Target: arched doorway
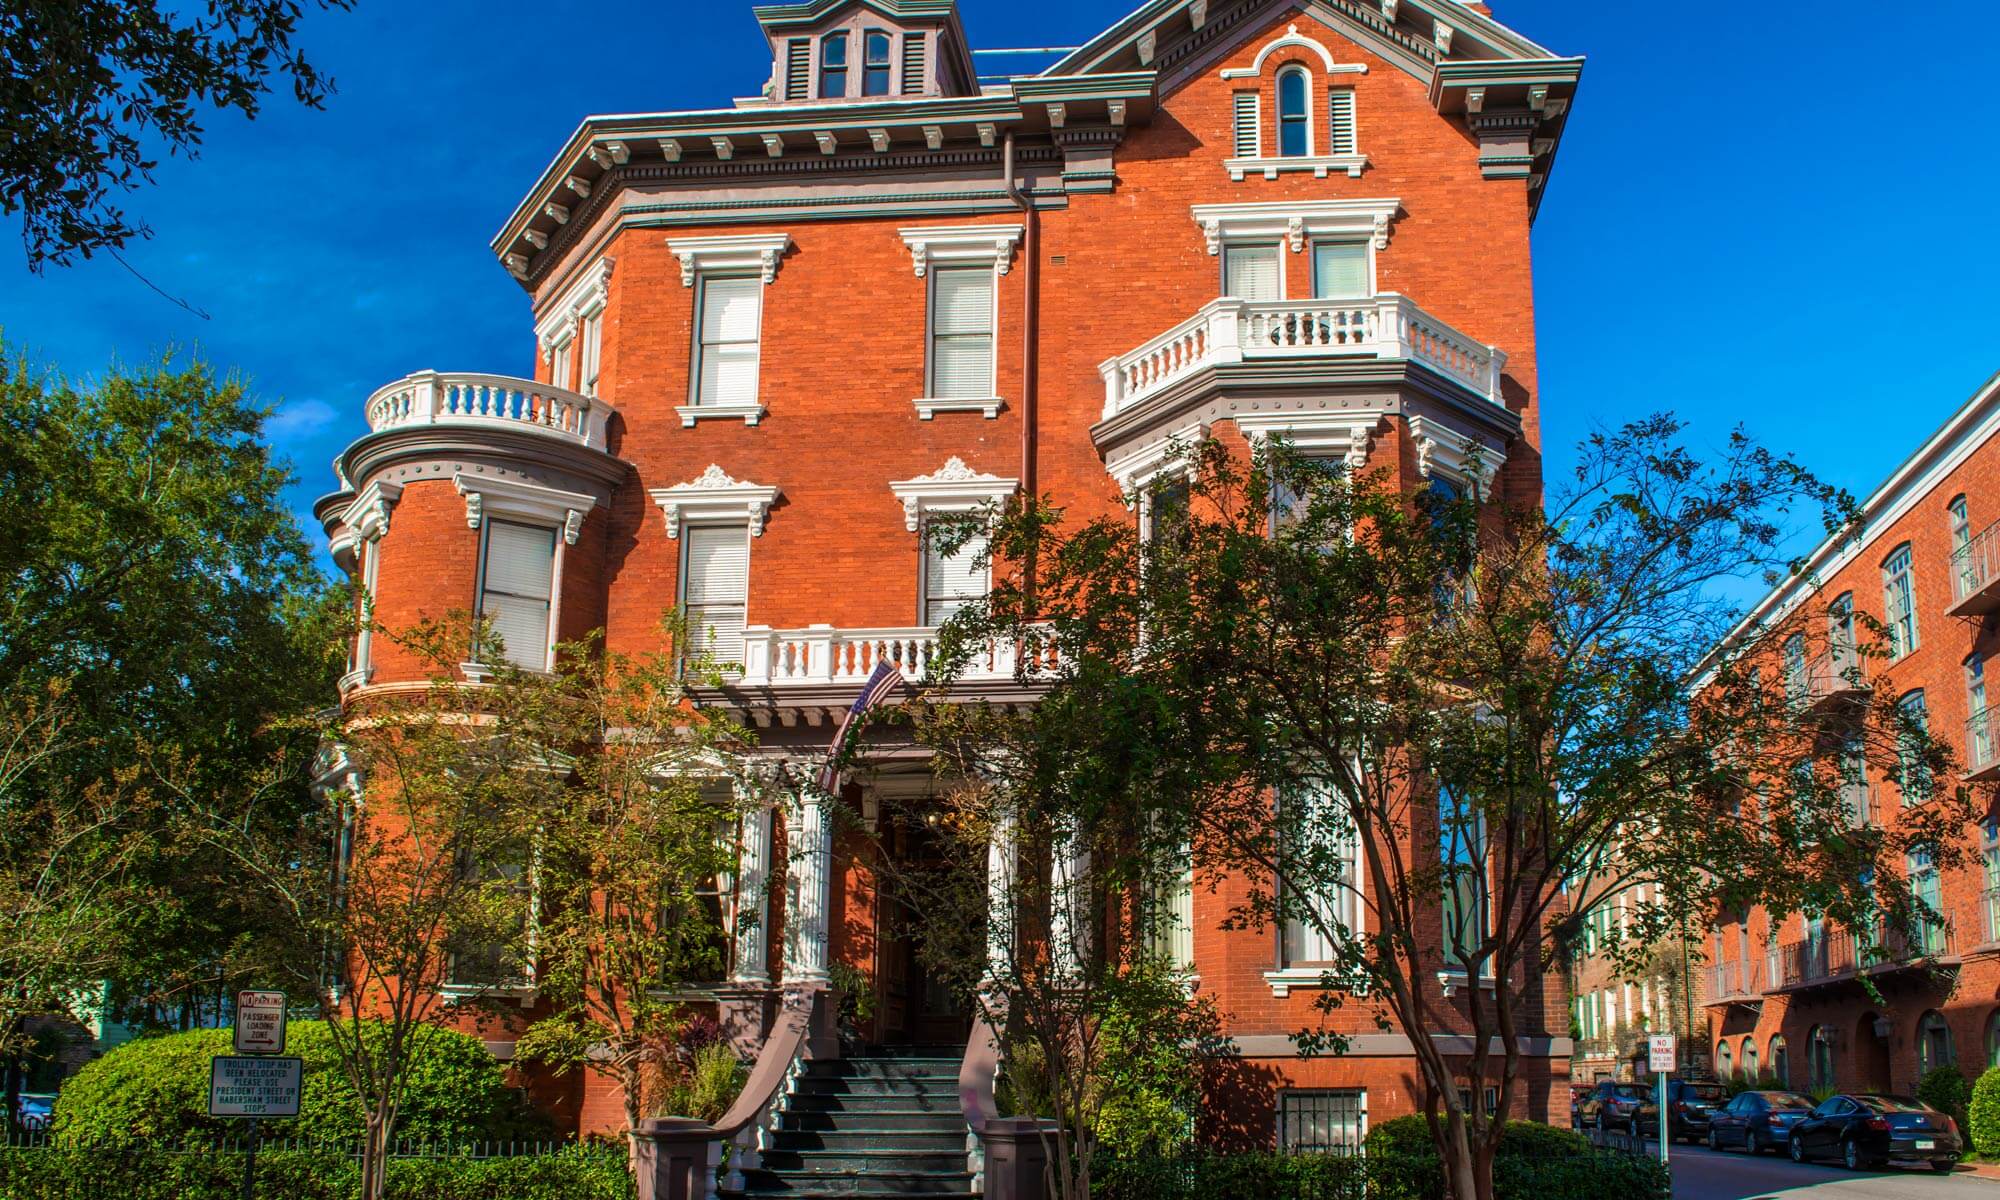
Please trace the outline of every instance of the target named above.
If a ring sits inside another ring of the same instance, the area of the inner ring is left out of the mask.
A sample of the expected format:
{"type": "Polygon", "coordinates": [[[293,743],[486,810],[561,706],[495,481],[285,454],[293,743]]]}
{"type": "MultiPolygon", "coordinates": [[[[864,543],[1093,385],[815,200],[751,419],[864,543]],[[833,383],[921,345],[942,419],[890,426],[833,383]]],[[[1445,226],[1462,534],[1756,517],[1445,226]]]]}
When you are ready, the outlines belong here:
{"type": "Polygon", "coordinates": [[[1889,1020],[1877,1013],[1869,1012],[1860,1017],[1855,1029],[1853,1046],[1854,1091],[1889,1091],[1891,1078],[1889,1040],[1887,1034],[1889,1020]]]}

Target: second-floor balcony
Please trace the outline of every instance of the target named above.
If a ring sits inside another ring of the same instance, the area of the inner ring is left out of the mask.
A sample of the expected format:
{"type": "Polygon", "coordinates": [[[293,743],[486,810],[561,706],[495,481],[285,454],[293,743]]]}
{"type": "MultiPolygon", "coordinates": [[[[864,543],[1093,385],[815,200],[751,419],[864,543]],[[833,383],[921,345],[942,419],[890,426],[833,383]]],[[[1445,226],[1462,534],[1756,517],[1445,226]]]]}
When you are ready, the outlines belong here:
{"type": "Polygon", "coordinates": [[[1707,1001],[1710,1005],[1759,1003],[1768,986],[1765,973],[1766,961],[1763,957],[1719,962],[1712,965],[1711,987],[1707,1001]]]}
{"type": "Polygon", "coordinates": [[[1863,700],[1871,694],[1866,661],[1852,645],[1837,641],[1826,650],[1786,671],[1786,687],[1788,698],[1810,710],[1815,710],[1839,703],[1863,700]]]}
{"type": "Polygon", "coordinates": [[[1766,991],[1788,991],[1843,982],[1864,973],[1884,973],[1942,961],[1951,961],[1957,944],[1952,926],[1944,922],[1922,922],[1908,934],[1889,929],[1863,947],[1850,930],[1830,928],[1816,936],[1784,944],[1779,949],[1778,974],[1766,984],[1766,991]]]}
{"type": "Polygon", "coordinates": [[[607,428],[613,408],[599,399],[527,379],[476,373],[421,371],[386,385],[370,396],[364,409],[371,433],[425,426],[481,427],[499,430],[516,430],[607,452],[607,428]]]}
{"type": "Polygon", "coordinates": [[[2000,779],[2000,706],[1989,703],[1973,713],[1967,723],[1965,746],[1968,779],[1975,781],[2000,779]]]}
{"type": "Polygon", "coordinates": [[[1227,297],[1210,302],[1192,316],[1128,353],[1100,364],[1106,392],[1103,418],[1114,417],[1202,369],[1240,363],[1355,359],[1405,360],[1421,365],[1482,400],[1502,405],[1500,381],[1506,357],[1500,349],[1480,342],[1425,312],[1408,298],[1393,292],[1350,300],[1321,299],[1250,301],[1227,297]]]}
{"type": "MultiPolygon", "coordinates": [[[[868,680],[879,662],[893,663],[910,685],[921,687],[935,682],[941,665],[938,627],[847,628],[819,625],[789,629],[752,625],[743,630],[742,670],[726,677],[729,689],[767,691],[773,700],[784,702],[788,696],[809,707],[843,691],[851,693],[868,680]]],[[[1040,653],[1010,641],[997,641],[974,653],[954,681],[955,686],[998,686],[1007,691],[1033,672],[1021,672],[1022,656],[1040,653]]]]}
{"type": "Polygon", "coordinates": [[[1954,553],[1951,562],[1954,604],[1947,610],[1950,615],[1960,617],[1977,616],[2000,612],[2000,522],[1995,522],[1974,536],[1954,553]]]}

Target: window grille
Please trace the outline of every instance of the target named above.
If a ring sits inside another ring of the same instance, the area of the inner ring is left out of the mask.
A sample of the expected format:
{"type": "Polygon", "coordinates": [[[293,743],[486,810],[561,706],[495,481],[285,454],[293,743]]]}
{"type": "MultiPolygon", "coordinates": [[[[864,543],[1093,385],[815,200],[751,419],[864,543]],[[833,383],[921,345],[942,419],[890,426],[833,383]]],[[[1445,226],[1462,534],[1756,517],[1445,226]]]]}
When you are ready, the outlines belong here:
{"type": "Polygon", "coordinates": [[[1279,1092],[1279,1150],[1284,1153],[1359,1154],[1366,1132],[1366,1089],[1326,1089],[1298,1090],[1288,1089],[1279,1092]]]}

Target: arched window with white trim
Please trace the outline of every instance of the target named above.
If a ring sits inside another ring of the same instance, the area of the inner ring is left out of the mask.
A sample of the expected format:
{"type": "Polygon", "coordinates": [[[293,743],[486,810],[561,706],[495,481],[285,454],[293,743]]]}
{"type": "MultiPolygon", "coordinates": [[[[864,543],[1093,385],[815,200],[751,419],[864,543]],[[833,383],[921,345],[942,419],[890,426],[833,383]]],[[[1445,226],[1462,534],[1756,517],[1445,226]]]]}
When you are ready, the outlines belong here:
{"type": "Polygon", "coordinates": [[[1280,157],[1306,157],[1312,154],[1310,80],[1305,67],[1294,65],[1281,69],[1276,77],[1278,120],[1278,147],[1280,157]]]}

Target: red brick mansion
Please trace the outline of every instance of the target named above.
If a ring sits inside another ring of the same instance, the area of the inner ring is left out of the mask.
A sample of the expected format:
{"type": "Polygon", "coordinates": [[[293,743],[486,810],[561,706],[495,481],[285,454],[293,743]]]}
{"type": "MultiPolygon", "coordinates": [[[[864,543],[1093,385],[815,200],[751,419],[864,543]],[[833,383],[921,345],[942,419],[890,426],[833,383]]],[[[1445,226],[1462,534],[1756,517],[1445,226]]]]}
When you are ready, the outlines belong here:
{"type": "MultiPolygon", "coordinates": [[[[339,488],[317,505],[338,563],[369,591],[383,626],[466,608],[493,621],[515,663],[547,667],[554,644],[600,628],[614,651],[655,648],[663,610],[683,605],[740,668],[710,697],[759,733],[759,755],[817,765],[834,723],[882,656],[919,675],[939,622],[989,585],[972,545],[950,557],[925,548],[925,522],[1023,492],[1048,495],[1077,516],[1123,512],[1126,495],[1186,466],[1171,449],[1193,431],[1265,439],[1395,473],[1412,490],[1479,470],[1494,497],[1535,500],[1542,483],[1530,236],[1582,67],[1495,22],[1485,4],[1438,0],[1152,0],[1039,73],[983,79],[952,0],[806,0],[754,9],[770,58],[744,61],[746,96],[702,110],[588,117],[559,149],[492,243],[498,260],[533,300],[536,378],[426,371],[384,384],[367,402],[368,430],[338,460],[339,488]]],[[[928,981],[874,882],[896,839],[828,823],[820,796],[746,817],[743,859],[722,905],[734,936],[730,972],[702,992],[756,1041],[770,1030],[779,990],[852,966],[877,989],[872,1041],[881,1046],[964,1047],[969,1016],[928,981]]],[[[1370,1123],[1410,1111],[1420,1090],[1408,1040],[1352,1005],[1349,1054],[1301,1059],[1288,1035],[1314,1023],[1314,940],[1296,930],[1221,931],[1224,896],[1190,895],[1186,966],[1267,1088],[1215,1100],[1268,1144],[1354,1143],[1370,1123]]],[[[881,741],[841,797],[857,813],[923,799],[933,782],[923,749],[881,741]]],[[[1553,978],[1541,1027],[1525,1031],[1533,1065],[1523,1116],[1565,1113],[1570,1040],[1553,978]]],[[[347,703],[419,679],[417,663],[364,636],[342,690],[347,703]]],[[[960,683],[965,700],[1033,700],[1003,662],[960,683]]],[[[616,1124],[621,1108],[593,1077],[568,1102],[586,1132],[616,1124]]]]}

